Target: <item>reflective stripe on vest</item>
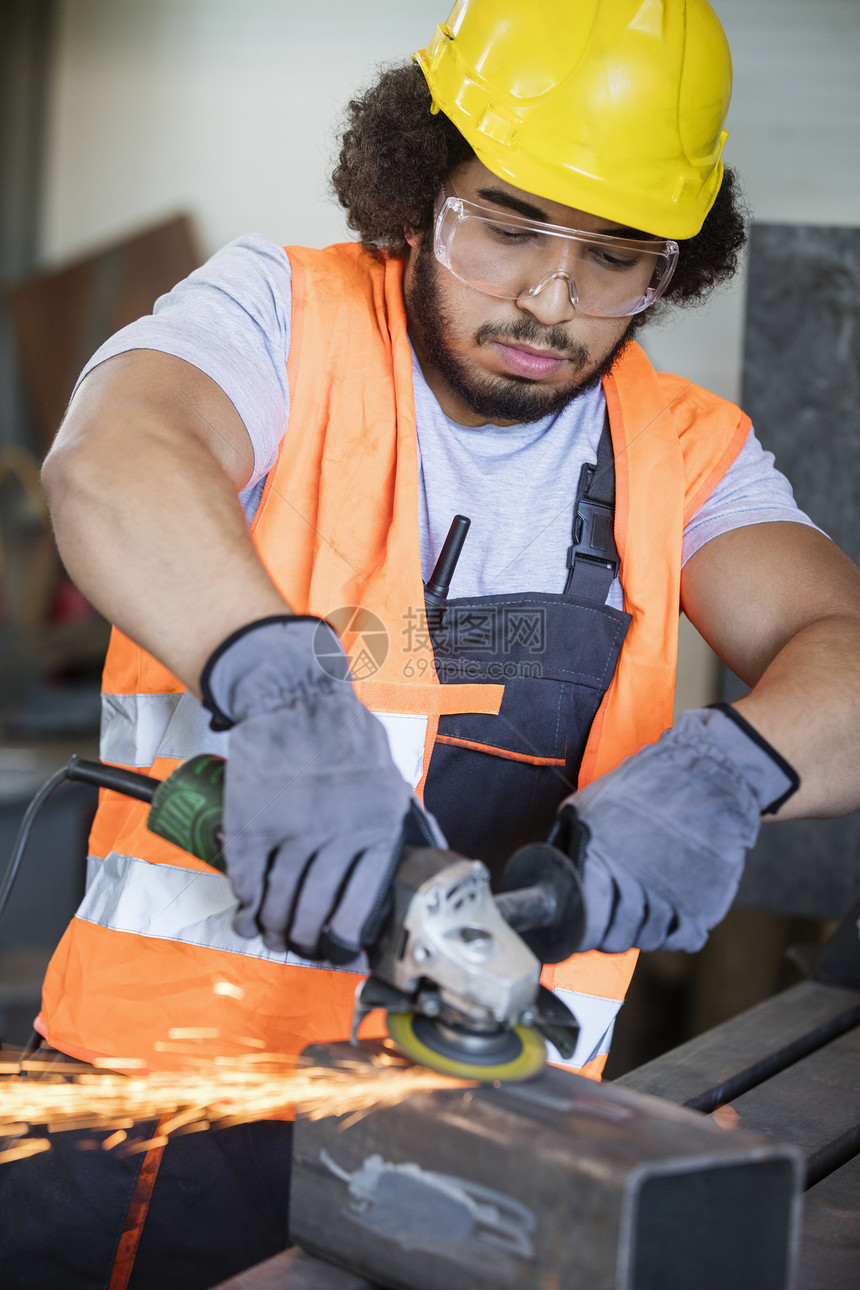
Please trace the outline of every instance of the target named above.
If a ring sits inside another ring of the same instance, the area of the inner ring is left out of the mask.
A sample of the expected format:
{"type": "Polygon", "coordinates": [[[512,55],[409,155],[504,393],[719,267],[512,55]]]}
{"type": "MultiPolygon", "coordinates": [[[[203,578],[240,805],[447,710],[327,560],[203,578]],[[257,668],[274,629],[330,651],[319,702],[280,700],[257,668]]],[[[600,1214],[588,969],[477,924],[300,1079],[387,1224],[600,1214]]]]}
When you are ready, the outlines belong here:
{"type": "Polygon", "coordinates": [[[190,755],[189,750],[226,756],[228,734],[210,730],[210,715],[190,693],[169,692],[153,694],[119,694],[103,693],[100,750],[100,759],[127,766],[149,768],[159,756],[183,760],[190,755]]]}
{"type": "MultiPolygon", "coordinates": [[[[187,692],[134,695],[103,694],[100,745],[100,759],[129,767],[149,769],[158,757],[181,761],[200,753],[211,753],[224,757],[229,756],[229,732],[213,732],[210,727],[210,715],[193,695],[187,692]]],[[[422,778],[427,718],[418,714],[376,713],[386,730],[393,759],[404,778],[415,788],[422,778]]]]}
{"type": "MultiPolygon", "coordinates": [[[[238,935],[231,925],[238,904],[227,876],[214,871],[190,871],[171,865],[155,865],[141,859],[112,853],[102,860],[90,856],[88,866],[88,890],[75,917],[104,928],[213,949],[263,960],[325,970],[324,966],[293,954],[268,950],[260,936],[247,938],[238,935]]],[[[364,963],[343,970],[359,975],[367,971],[364,963]]]]}
{"type": "MultiPolygon", "coordinates": [[[[353,244],[318,251],[290,248],[293,288],[289,425],[251,532],[269,575],[297,612],[329,616],[346,607],[360,607],[380,619],[389,646],[375,673],[355,686],[360,698],[387,724],[398,764],[411,783],[426,772],[442,704],[460,704],[449,711],[498,712],[503,686],[439,686],[429,642],[406,651],[402,642],[407,621],[424,608],[417,520],[419,490],[411,352],[407,337],[400,261],[372,259],[353,244]]],[[[356,975],[256,957],[231,943],[224,879],[211,882],[203,864],[147,832],[143,805],[103,793],[90,847],[96,855],[124,858],[124,866],[97,872],[80,917],[73,920],[47,972],[40,1029],[57,1048],[78,1056],[135,1053],[157,1066],[170,1027],[211,1024],[222,1034],[254,1036],[273,1051],[297,1051],[309,1041],[347,1035],[356,975]],[[176,881],[184,892],[218,893],[198,911],[170,912],[176,881]],[[87,921],[97,902],[125,921],[87,921]],[[223,975],[236,995],[212,993],[223,975]]],[[[631,343],[604,382],[616,463],[616,535],[630,628],[615,675],[592,727],[579,782],[587,782],[656,737],[671,723],[683,525],[721,478],[747,436],[749,422],[738,409],[678,378],[656,374],[637,345],[631,343]]],[[[223,751],[225,736],[213,736],[200,709],[162,665],[117,631],[105,661],[105,757],[164,777],[179,760],[202,750],[223,751]]],[[[586,954],[544,970],[545,985],[571,994],[584,1026],[578,1057],[588,1073],[599,1073],[611,1024],[637,956],[586,954]]]]}
{"type": "Polygon", "coordinates": [[[616,1017],[623,1003],[623,999],[609,999],[556,987],[554,992],[571,1010],[579,1021],[580,1030],[575,1051],[569,1059],[564,1059],[552,1045],[548,1044],[548,1059],[552,1064],[579,1071],[588,1063],[608,1054],[616,1017]]]}

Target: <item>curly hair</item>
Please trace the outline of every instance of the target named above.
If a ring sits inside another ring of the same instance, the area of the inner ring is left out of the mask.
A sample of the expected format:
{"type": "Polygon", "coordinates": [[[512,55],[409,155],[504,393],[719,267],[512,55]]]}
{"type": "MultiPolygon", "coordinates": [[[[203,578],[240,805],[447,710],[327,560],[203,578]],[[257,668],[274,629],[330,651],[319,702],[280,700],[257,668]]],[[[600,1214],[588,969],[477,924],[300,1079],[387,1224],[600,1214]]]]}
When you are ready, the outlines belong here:
{"type": "MultiPolygon", "coordinates": [[[[404,256],[409,248],[403,230],[410,227],[426,234],[431,228],[435,200],[442,184],[456,166],[473,158],[475,152],[443,112],[431,113],[431,96],[419,66],[407,63],[385,70],[375,84],[348,104],[337,165],[332,176],[333,190],[347,214],[348,226],[359,234],[362,245],[371,253],[404,256]]],[[[668,303],[683,305],[697,304],[734,275],[746,237],[746,212],[735,173],[727,167],[721,188],[699,234],[679,243],[679,263],[664,297],[655,308],[668,303]]],[[[654,307],[633,320],[637,327],[655,315],[654,307]]]]}

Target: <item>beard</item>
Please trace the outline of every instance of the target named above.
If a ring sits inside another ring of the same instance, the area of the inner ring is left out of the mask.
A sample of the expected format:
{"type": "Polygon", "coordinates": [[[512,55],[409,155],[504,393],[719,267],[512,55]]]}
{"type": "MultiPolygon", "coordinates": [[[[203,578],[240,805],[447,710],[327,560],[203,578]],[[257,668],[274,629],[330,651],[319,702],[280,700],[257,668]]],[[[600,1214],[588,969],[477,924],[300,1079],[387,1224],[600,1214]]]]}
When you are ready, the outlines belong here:
{"type": "Polygon", "coordinates": [[[592,371],[581,375],[590,358],[587,347],[572,338],[562,326],[545,326],[529,315],[524,314],[506,324],[484,323],[475,333],[474,340],[480,346],[494,343],[535,345],[548,348],[570,360],[579,374],[563,385],[544,385],[539,380],[513,375],[496,375],[477,371],[454,352],[448,338],[454,331],[443,301],[439,283],[440,267],[426,239],[414,253],[411,280],[405,290],[410,332],[425,359],[474,413],[492,422],[529,422],[557,414],[578,396],[598,385],[613,365],[635,329],[635,323],[632,319],[623,335],[592,371]]]}

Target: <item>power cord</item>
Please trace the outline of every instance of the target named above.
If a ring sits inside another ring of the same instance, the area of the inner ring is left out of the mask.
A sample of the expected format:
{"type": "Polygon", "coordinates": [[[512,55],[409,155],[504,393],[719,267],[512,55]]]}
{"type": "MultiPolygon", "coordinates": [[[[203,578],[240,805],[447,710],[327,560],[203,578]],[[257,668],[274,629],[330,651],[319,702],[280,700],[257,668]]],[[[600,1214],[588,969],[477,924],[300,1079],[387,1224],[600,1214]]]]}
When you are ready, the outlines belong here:
{"type": "Polygon", "coordinates": [[[2,919],[20,869],[21,863],[34,821],[47,800],[59,785],[69,777],[69,766],[64,766],[53,774],[28,805],[21,823],[12,852],[10,861],[0,889],[0,920],[2,919]]]}

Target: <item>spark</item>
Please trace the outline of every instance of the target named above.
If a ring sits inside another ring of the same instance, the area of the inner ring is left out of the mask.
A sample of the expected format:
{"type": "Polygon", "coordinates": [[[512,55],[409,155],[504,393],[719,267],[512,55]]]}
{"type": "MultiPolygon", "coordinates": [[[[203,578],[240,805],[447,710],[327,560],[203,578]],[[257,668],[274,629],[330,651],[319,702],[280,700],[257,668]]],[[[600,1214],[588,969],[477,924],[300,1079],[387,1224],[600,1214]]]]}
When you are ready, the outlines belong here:
{"type": "Polygon", "coordinates": [[[245,996],[245,992],[243,988],[231,982],[224,980],[220,980],[213,983],[213,991],[216,995],[233,997],[238,1000],[242,1000],[245,996]]]}
{"type": "MultiPolygon", "coordinates": [[[[327,1116],[348,1117],[346,1124],[380,1106],[393,1105],[414,1093],[448,1088],[468,1088],[471,1084],[412,1064],[383,1044],[368,1065],[368,1052],[330,1067],[298,1066],[279,1055],[254,1051],[232,1056],[204,1056],[193,1048],[191,1031],[171,1032],[177,1039],[164,1045],[182,1064],[169,1070],[140,1072],[137,1060],[108,1059],[91,1066],[65,1059],[14,1056],[8,1048],[2,1052],[0,1087],[0,1164],[48,1149],[51,1141],[40,1133],[75,1129],[105,1132],[104,1141],[86,1137],[78,1143],[81,1150],[105,1149],[125,1155],[160,1147],[174,1136],[261,1120],[286,1118],[292,1110],[314,1120],[327,1116]],[[158,1130],[135,1134],[135,1126],[157,1121],[158,1130]]],[[[192,1038],[211,1040],[212,1032],[200,1030],[192,1038]]]]}
{"type": "Polygon", "coordinates": [[[50,1142],[43,1138],[29,1138],[21,1141],[14,1147],[0,1151],[0,1163],[6,1163],[33,1155],[50,1148],[50,1142]]]}
{"type": "Polygon", "coordinates": [[[726,1130],[731,1130],[737,1128],[740,1123],[740,1118],[736,1110],[730,1104],[723,1104],[716,1107],[711,1114],[711,1118],[722,1128],[726,1130]]]}

